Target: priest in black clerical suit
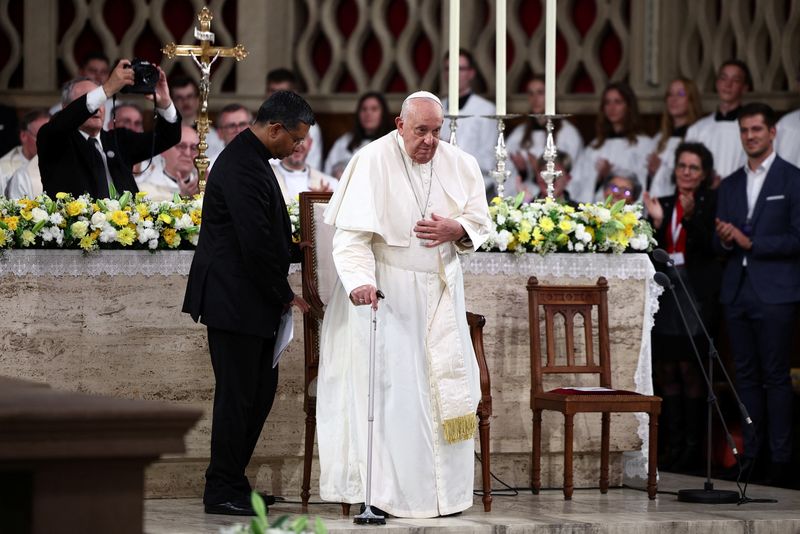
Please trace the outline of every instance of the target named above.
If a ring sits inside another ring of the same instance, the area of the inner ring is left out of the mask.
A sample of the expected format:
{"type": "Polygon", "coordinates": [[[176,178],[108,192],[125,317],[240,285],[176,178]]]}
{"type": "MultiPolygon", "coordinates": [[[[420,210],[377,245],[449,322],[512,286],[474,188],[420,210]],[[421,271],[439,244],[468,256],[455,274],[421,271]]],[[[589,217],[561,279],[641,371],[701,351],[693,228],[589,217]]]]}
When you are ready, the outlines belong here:
{"type": "Polygon", "coordinates": [[[63,108],[38,132],[37,143],[43,190],[52,196],[59,192],[68,192],[75,196],[88,193],[95,198],[105,198],[109,196],[111,182],[118,193],[125,191],[138,192],[132,171],[133,163],[148,161],[153,150],[153,135],[155,135],[155,154],[159,154],[181,141],[180,117],[171,100],[165,74],[160,70],[155,95],[157,114],[154,133],[139,133],[123,128],[108,132],[102,130],[106,100],[126,86],[135,83],[129,60],[121,60],[102,87],[87,78],[79,78],[66,84],[62,93],[63,108]]]}
{"type": "Polygon", "coordinates": [[[292,255],[291,226],[282,194],[269,162],[270,158],[286,158],[303,142],[314,119],[311,109],[299,95],[287,91],[278,91],[262,104],[254,124],[231,141],[219,155],[211,171],[204,198],[202,226],[188,281],[183,310],[207,326],[210,354],[216,382],[212,423],[211,452],[203,500],[206,512],[233,515],[253,515],[249,497],[252,489],[244,473],[272,405],[277,385],[278,369],[273,367],[273,350],[280,317],[294,305],[306,313],[308,306],[301,297],[294,295],[287,278],[292,255]]]}

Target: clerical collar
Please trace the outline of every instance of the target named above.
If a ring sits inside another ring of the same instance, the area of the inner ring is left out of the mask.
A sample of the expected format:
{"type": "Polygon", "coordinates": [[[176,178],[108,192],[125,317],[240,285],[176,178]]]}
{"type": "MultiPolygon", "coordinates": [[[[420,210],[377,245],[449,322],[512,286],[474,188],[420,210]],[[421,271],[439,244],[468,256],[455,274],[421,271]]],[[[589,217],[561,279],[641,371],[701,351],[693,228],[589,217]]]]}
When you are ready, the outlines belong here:
{"type": "Polygon", "coordinates": [[[458,105],[459,109],[463,109],[472,93],[470,92],[465,95],[461,96],[459,96],[459,103],[458,105]]]}
{"type": "Polygon", "coordinates": [[[672,135],[670,136],[674,137],[678,137],[682,138],[685,137],[689,124],[673,128],[672,135]]]}
{"type": "Polygon", "coordinates": [[[737,121],[738,117],[741,110],[741,106],[739,106],[726,113],[722,113],[722,112],[718,110],[715,112],[715,116],[714,121],[737,121]]]}

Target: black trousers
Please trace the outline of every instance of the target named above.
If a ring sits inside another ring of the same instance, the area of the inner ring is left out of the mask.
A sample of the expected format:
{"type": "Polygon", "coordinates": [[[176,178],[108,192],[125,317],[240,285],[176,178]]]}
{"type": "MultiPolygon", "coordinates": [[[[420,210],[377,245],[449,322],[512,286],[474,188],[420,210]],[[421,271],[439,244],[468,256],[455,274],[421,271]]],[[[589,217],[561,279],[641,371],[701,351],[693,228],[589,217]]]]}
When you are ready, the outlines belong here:
{"type": "Polygon", "coordinates": [[[791,461],[792,403],[792,393],[790,371],[791,342],[797,307],[796,303],[778,304],[769,304],[762,301],[753,289],[751,281],[745,273],[737,294],[732,303],[724,307],[736,372],[736,384],[737,390],[753,421],[753,425],[744,425],[744,457],[756,458],[761,442],[760,432],[766,433],[772,462],[785,463],[791,461]]]}
{"type": "Polygon", "coordinates": [[[206,481],[203,504],[216,504],[232,501],[250,503],[251,487],[245,475],[245,470],[250,460],[266,419],[272,407],[278,382],[278,368],[272,368],[272,356],[275,339],[246,335],[208,327],[208,342],[216,382],[214,400],[211,437],[210,463],[206,472],[206,481]]]}

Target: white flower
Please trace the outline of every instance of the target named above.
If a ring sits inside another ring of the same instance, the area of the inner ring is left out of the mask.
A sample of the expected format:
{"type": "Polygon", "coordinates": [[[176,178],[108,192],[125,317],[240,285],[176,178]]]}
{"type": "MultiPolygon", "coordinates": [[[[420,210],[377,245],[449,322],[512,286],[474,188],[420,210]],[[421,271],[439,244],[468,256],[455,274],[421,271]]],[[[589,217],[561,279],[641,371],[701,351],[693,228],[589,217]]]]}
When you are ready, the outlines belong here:
{"type": "Polygon", "coordinates": [[[54,225],[58,226],[64,222],[64,218],[60,212],[54,212],[49,218],[50,223],[54,225]]]}
{"type": "Polygon", "coordinates": [[[585,229],[585,225],[578,223],[575,227],[575,238],[584,243],[588,243],[592,241],[592,237],[585,229]]]}
{"type": "Polygon", "coordinates": [[[197,245],[199,238],[199,232],[192,232],[188,237],[189,242],[194,246],[198,246],[197,245]]]}
{"type": "Polygon", "coordinates": [[[508,243],[513,236],[508,230],[504,229],[497,234],[496,241],[497,246],[500,251],[504,251],[507,249],[508,243]]]}
{"type": "Polygon", "coordinates": [[[577,242],[579,243],[575,243],[574,247],[574,251],[577,252],[583,252],[584,250],[584,244],[581,242],[577,242]]]}
{"type": "Polygon", "coordinates": [[[110,212],[119,211],[121,208],[119,202],[116,200],[107,200],[106,202],[105,200],[106,211],[110,212]]]}
{"type": "Polygon", "coordinates": [[[107,223],[103,225],[101,233],[99,237],[99,241],[105,243],[111,243],[116,241],[117,235],[117,231],[109,224],[107,223]]]}
{"type": "Polygon", "coordinates": [[[189,214],[184,214],[180,217],[175,219],[174,224],[174,228],[177,230],[181,230],[193,226],[193,223],[189,214]]]}
{"type": "Polygon", "coordinates": [[[503,214],[498,213],[496,217],[496,224],[499,226],[501,226],[505,224],[506,218],[503,214]]]}
{"type": "Polygon", "coordinates": [[[92,215],[91,220],[91,225],[92,229],[99,229],[103,228],[106,224],[107,220],[105,214],[101,212],[97,212],[92,215]]]}
{"type": "Polygon", "coordinates": [[[629,239],[629,246],[635,250],[646,250],[648,246],[649,242],[648,237],[643,234],[638,234],[633,237],[629,239]]]}
{"type": "Polygon", "coordinates": [[[41,236],[43,241],[48,242],[55,240],[60,247],[63,241],[64,231],[57,227],[52,226],[42,229],[41,236]]]}
{"type": "Polygon", "coordinates": [[[509,214],[510,219],[515,223],[518,224],[521,222],[523,216],[521,211],[519,210],[512,210],[509,214]]]}
{"type": "Polygon", "coordinates": [[[83,238],[87,233],[88,228],[89,224],[85,221],[77,221],[71,225],[71,231],[73,236],[77,238],[83,238]]]}
{"type": "Polygon", "coordinates": [[[40,208],[36,207],[31,210],[32,219],[34,223],[37,223],[48,219],[48,215],[46,211],[40,208]]]}
{"type": "Polygon", "coordinates": [[[154,250],[158,247],[158,239],[150,239],[152,240],[148,241],[148,245],[149,249],[154,250]]]}

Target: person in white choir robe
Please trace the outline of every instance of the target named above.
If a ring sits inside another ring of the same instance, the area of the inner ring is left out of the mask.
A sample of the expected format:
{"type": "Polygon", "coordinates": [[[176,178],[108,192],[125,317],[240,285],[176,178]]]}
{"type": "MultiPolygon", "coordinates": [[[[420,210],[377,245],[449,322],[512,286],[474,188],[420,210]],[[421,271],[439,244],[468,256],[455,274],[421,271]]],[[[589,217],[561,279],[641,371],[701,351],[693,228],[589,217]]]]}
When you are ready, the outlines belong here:
{"type": "Polygon", "coordinates": [[[444,112],[438,97],[428,92],[416,92],[404,101],[397,129],[360,150],[351,160],[325,214],[325,222],[336,227],[332,255],[339,277],[326,310],[322,328],[317,400],[321,497],[328,501],[359,503],[365,500],[367,457],[367,409],[370,307],[377,310],[375,403],[371,504],[393,516],[426,518],[457,513],[473,505],[475,411],[480,397],[479,373],[467,325],[462,271],[457,253],[477,250],[487,238],[492,228],[480,170],[474,157],[438,139],[444,112]],[[378,303],[377,288],[387,297],[378,303]]]}
{"type": "Polygon", "coordinates": [[[643,135],[636,96],[630,87],[625,82],[614,82],[604,88],[596,121],[596,137],[584,150],[575,165],[568,191],[575,202],[591,202],[602,200],[602,183],[611,173],[612,168],[621,168],[629,170],[639,176],[646,176],[647,168],[647,156],[652,152],[654,143],[650,137],[643,135]]]}
{"type": "MultiPolygon", "coordinates": [[[[200,95],[200,90],[196,82],[192,79],[185,76],[174,78],[170,84],[172,99],[182,118],[182,124],[196,129],[196,122],[199,116],[201,106],[200,95]]],[[[210,162],[211,167],[223,149],[225,145],[219,133],[215,127],[211,126],[206,134],[205,140],[208,147],[205,153],[210,162]]]]}
{"type": "Polygon", "coordinates": [[[27,162],[15,171],[8,182],[6,189],[6,197],[10,199],[33,198],[43,193],[43,188],[41,176],[39,168],[39,158],[37,153],[27,162]]]}
{"type": "MultiPolygon", "coordinates": [[[[775,143],[776,151],[780,157],[797,167],[800,167],[800,108],[783,116],[777,123],[777,135],[775,143]]],[[[798,74],[797,81],[800,89],[800,74],[798,74]]]]}
{"type": "Polygon", "coordinates": [[[393,118],[390,113],[384,96],[378,92],[367,92],[360,97],[356,108],[355,123],[352,130],[339,137],[334,143],[325,161],[324,172],[338,179],[355,152],[359,149],[394,129],[393,118]]]}
{"type": "MultiPolygon", "coordinates": [[[[458,147],[475,157],[483,175],[487,197],[492,198],[496,192],[496,184],[489,172],[495,168],[495,160],[494,149],[498,136],[496,120],[481,117],[488,115],[496,115],[496,106],[488,100],[474,93],[472,86],[477,74],[473,57],[468,51],[460,48],[458,64],[459,115],[469,116],[469,118],[459,118],[457,122],[456,141],[458,147]]],[[[449,142],[450,134],[450,120],[445,118],[441,132],[441,140],[449,142]]],[[[446,77],[449,67],[449,58],[445,58],[444,74],[446,77]]],[[[448,99],[444,98],[443,103],[444,108],[448,110],[448,99]]]]}
{"type": "Polygon", "coordinates": [[[675,185],[673,180],[675,153],[677,146],[682,143],[689,127],[698,120],[702,112],[700,96],[695,83],[688,78],[678,77],[671,82],[664,97],[665,107],[662,113],[660,130],[653,139],[655,146],[653,151],[648,157],[647,166],[647,173],[644,189],[651,197],[655,198],[672,195],[675,191],[675,185]]]}
{"type": "Polygon", "coordinates": [[[150,172],[144,172],[136,178],[139,190],[147,192],[150,200],[158,201],[173,200],[175,192],[184,197],[195,195],[199,193],[199,178],[194,165],[194,159],[199,152],[199,137],[195,129],[182,124],[180,142],[162,153],[158,161],[150,172]]]}
{"type": "MultiPolygon", "coordinates": [[[[0,194],[9,197],[9,185],[15,173],[24,167],[29,167],[30,162],[34,159],[37,153],[36,141],[39,128],[50,120],[50,113],[44,109],[29,111],[23,117],[19,125],[19,145],[13,148],[0,158],[0,194]]],[[[38,176],[38,158],[36,158],[36,173],[38,176]]]]}
{"type": "Polygon", "coordinates": [[[293,200],[297,200],[300,193],[305,191],[328,192],[335,191],[338,185],[338,180],[313,168],[307,164],[307,157],[313,145],[313,139],[307,135],[300,143],[296,145],[293,152],[288,156],[280,160],[272,159],[270,163],[284,199],[287,204],[293,200]]]}
{"type": "MultiPolygon", "coordinates": [[[[546,139],[545,119],[537,117],[527,117],[525,122],[516,127],[506,139],[506,147],[509,157],[507,168],[512,170],[516,169],[517,179],[523,182],[536,183],[536,179],[533,175],[537,168],[537,160],[543,155],[546,139]]],[[[567,120],[559,120],[554,122],[554,139],[559,151],[568,155],[571,162],[577,161],[584,145],[582,137],[574,125],[567,120]]],[[[526,84],[526,88],[531,114],[544,114],[545,108],[545,78],[540,75],[533,75],[526,84]]]]}
{"type": "Polygon", "coordinates": [[[743,61],[733,59],[724,62],[717,73],[716,86],[719,102],[717,110],[694,123],[687,131],[685,140],[702,143],[712,152],[716,174],[713,186],[715,189],[720,181],[746,164],[746,154],[742,151],[738,119],[744,95],[753,88],[752,78],[748,67],[743,61]]]}

